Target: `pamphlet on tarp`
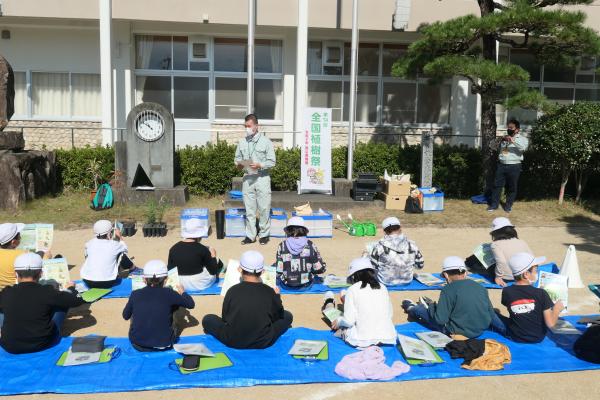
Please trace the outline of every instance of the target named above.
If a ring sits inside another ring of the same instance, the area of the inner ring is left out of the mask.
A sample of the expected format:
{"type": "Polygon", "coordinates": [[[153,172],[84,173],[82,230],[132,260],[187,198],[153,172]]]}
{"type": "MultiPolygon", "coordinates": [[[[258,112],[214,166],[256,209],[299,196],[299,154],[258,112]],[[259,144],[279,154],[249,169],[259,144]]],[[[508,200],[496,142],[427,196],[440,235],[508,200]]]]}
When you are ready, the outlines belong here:
{"type": "Polygon", "coordinates": [[[305,340],[297,339],[294,343],[293,347],[289,350],[288,354],[296,356],[317,356],[323,349],[328,343],[325,341],[305,340]]]}
{"type": "Polygon", "coordinates": [[[430,273],[416,273],[413,277],[421,283],[427,286],[435,286],[444,285],[446,282],[443,280],[430,273]]]}
{"type": "Polygon", "coordinates": [[[404,355],[407,359],[415,359],[428,361],[433,362],[437,362],[438,358],[432,349],[427,343],[422,340],[416,339],[406,336],[399,334],[398,337],[401,348],[404,355]]]}
{"type": "Polygon", "coordinates": [[[63,366],[70,366],[81,365],[99,362],[102,352],[89,353],[79,352],[73,352],[69,349],[67,356],[64,362],[63,366]]]}
{"type": "Polygon", "coordinates": [[[544,271],[539,271],[538,287],[543,289],[547,292],[554,303],[560,300],[564,304],[564,309],[563,313],[567,311],[568,303],[568,278],[569,277],[544,271]]]}
{"type": "Polygon", "coordinates": [[[418,338],[427,343],[431,346],[435,348],[445,348],[446,345],[452,341],[452,339],[446,335],[440,332],[434,331],[430,331],[426,332],[420,332],[414,333],[418,338]]]}
{"type": "Polygon", "coordinates": [[[188,355],[195,355],[207,357],[213,357],[216,355],[203,344],[201,343],[189,343],[187,344],[174,344],[173,349],[177,352],[181,354],[188,355]]]}
{"type": "Polygon", "coordinates": [[[277,279],[276,267],[272,266],[265,266],[265,267],[261,275],[262,282],[275,290],[277,286],[277,279]]]}
{"type": "Polygon", "coordinates": [[[478,246],[473,250],[473,254],[482,265],[487,269],[488,269],[496,263],[491,247],[491,243],[483,243],[478,246]]]}
{"type": "Polygon", "coordinates": [[[18,248],[29,251],[40,251],[45,252],[49,251],[52,246],[53,238],[53,224],[26,224],[21,234],[21,241],[18,248]]]}
{"type": "Polygon", "coordinates": [[[241,274],[238,269],[239,267],[239,261],[237,260],[229,259],[225,275],[223,281],[221,292],[221,296],[225,296],[228,290],[233,286],[241,282],[241,274]]]}
{"type": "Polygon", "coordinates": [[[324,279],[324,285],[333,288],[349,287],[350,285],[347,281],[347,277],[341,277],[334,275],[327,275],[324,279]]]}
{"type": "Polygon", "coordinates": [[[59,286],[62,291],[68,286],[71,281],[70,276],[67,260],[63,258],[56,258],[54,259],[49,259],[43,260],[42,275],[41,279],[45,281],[55,281],[59,286]]]}

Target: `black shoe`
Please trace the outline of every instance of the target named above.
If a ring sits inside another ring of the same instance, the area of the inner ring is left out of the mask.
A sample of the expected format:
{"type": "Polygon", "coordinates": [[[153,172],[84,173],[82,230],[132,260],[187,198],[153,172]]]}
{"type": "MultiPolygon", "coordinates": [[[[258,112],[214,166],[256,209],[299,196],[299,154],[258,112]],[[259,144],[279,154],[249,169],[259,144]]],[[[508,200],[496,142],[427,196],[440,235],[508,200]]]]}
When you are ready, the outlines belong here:
{"type": "Polygon", "coordinates": [[[494,207],[496,208],[490,206],[490,207],[487,208],[488,213],[489,212],[493,212],[497,210],[497,207],[494,207]]]}
{"type": "Polygon", "coordinates": [[[507,213],[510,213],[512,210],[512,206],[504,205],[502,206],[503,210],[507,213]]]}
{"type": "Polygon", "coordinates": [[[241,244],[244,245],[255,243],[255,240],[253,240],[247,237],[245,237],[244,240],[241,241],[241,244]]]}
{"type": "Polygon", "coordinates": [[[263,237],[259,239],[259,243],[262,245],[265,245],[269,242],[270,238],[268,237],[263,237]]]}

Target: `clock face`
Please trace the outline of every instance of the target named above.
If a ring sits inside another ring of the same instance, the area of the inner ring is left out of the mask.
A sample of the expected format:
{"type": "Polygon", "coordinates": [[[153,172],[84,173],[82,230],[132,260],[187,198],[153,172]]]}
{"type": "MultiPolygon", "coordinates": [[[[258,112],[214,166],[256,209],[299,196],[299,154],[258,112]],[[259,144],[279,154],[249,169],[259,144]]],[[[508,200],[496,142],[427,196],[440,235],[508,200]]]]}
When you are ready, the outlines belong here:
{"type": "Polygon", "coordinates": [[[146,110],[141,112],[136,116],[135,123],[135,130],[137,134],[142,140],[150,142],[160,139],[165,134],[165,126],[163,117],[155,111],[146,110]]]}

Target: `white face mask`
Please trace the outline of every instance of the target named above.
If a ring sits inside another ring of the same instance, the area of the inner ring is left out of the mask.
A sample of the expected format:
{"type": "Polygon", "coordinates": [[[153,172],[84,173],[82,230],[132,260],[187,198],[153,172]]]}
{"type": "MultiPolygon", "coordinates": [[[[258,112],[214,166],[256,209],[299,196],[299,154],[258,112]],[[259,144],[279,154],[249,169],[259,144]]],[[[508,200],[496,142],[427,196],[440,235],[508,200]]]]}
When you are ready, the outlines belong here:
{"type": "Polygon", "coordinates": [[[247,138],[248,137],[253,136],[255,133],[253,129],[253,128],[246,127],[245,130],[247,138]]]}

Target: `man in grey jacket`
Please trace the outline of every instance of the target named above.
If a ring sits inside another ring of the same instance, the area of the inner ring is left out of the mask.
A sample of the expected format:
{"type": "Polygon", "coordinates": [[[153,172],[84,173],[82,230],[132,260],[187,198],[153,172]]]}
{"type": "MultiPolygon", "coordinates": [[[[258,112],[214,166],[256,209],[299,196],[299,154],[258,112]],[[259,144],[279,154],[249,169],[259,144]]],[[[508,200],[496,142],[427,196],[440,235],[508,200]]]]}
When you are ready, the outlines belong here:
{"type": "Polygon", "coordinates": [[[502,138],[499,147],[499,152],[498,163],[495,175],[494,187],[492,197],[489,202],[488,212],[494,211],[498,208],[500,201],[500,195],[503,188],[506,187],[506,202],[503,207],[507,213],[511,212],[513,204],[516,198],[519,177],[522,169],[523,154],[526,150],[528,146],[528,139],[520,135],[520,122],[512,118],[507,125],[507,135],[502,138]]]}

